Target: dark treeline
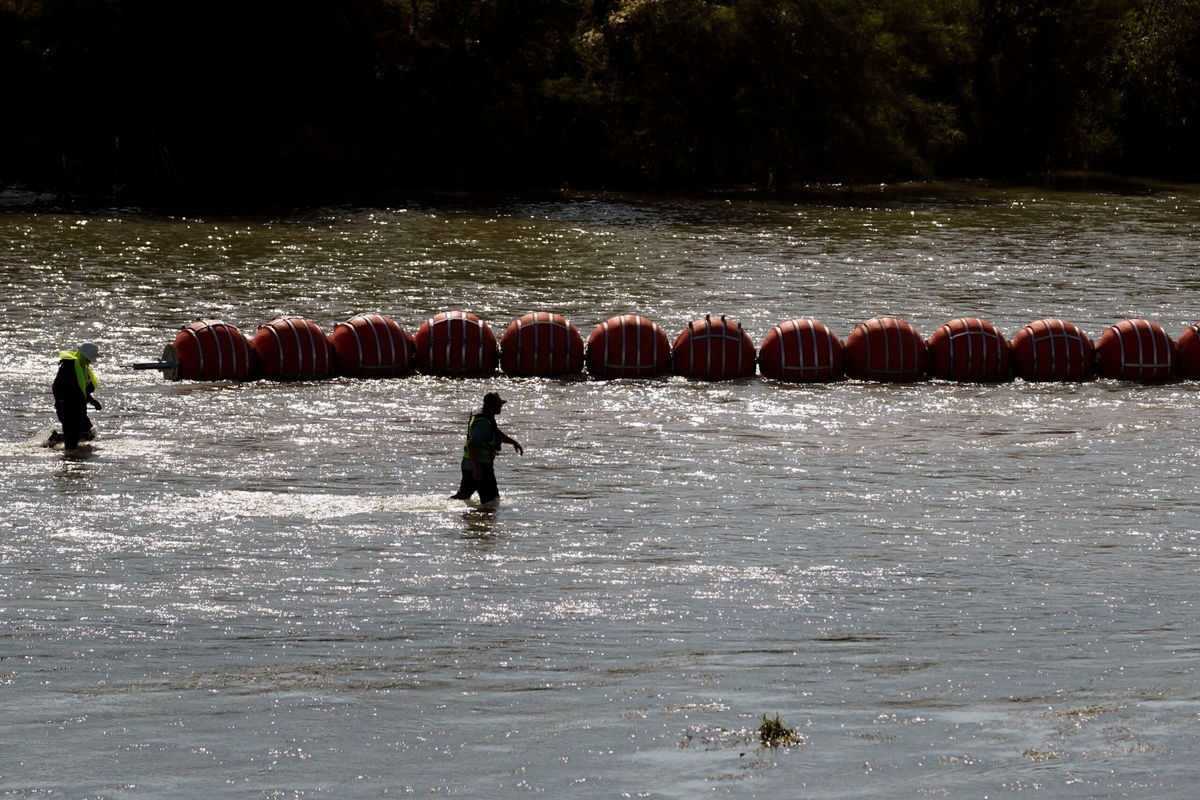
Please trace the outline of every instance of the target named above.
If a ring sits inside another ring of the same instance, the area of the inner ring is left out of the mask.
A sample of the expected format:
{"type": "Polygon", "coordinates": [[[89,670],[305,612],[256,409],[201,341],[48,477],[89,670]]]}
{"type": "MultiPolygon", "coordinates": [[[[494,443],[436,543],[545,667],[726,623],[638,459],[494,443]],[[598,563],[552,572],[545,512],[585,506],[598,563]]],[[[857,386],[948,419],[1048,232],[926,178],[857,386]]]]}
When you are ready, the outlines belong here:
{"type": "Polygon", "coordinates": [[[857,182],[940,177],[1029,178],[1077,168],[1189,178],[1200,174],[1200,0],[303,0],[0,0],[0,73],[6,122],[0,129],[0,183],[74,194],[167,201],[275,198],[318,200],[403,188],[623,187],[627,188],[786,187],[807,182],[857,182]]]}

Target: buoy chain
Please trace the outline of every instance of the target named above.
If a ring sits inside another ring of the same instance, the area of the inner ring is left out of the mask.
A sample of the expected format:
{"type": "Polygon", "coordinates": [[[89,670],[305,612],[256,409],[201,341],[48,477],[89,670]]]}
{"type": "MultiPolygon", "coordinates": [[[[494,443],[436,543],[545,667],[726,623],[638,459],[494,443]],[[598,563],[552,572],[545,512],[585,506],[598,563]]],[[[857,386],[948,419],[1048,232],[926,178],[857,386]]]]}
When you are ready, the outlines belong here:
{"type": "Polygon", "coordinates": [[[334,326],[334,337],[327,337],[313,321],[284,316],[266,324],[252,340],[221,320],[198,320],[182,328],[159,362],[132,366],[159,369],[170,379],[223,380],[252,379],[261,368],[267,377],[287,380],[327,377],[335,373],[364,376],[407,374],[413,364],[431,374],[490,374],[499,355],[503,369],[514,374],[554,375],[581,372],[584,361],[595,377],[647,377],[671,372],[703,380],[723,380],[761,373],[770,377],[795,380],[835,380],[845,376],[869,380],[918,380],[927,376],[955,380],[1081,380],[1096,376],[1134,380],[1163,380],[1178,376],[1200,379],[1200,322],[1189,325],[1177,342],[1154,323],[1134,318],[1109,326],[1096,344],[1069,322],[1049,318],[1027,324],[1010,342],[987,321],[965,316],[943,324],[927,342],[907,323],[895,317],[877,317],[857,325],[845,343],[818,321],[798,318],[774,325],[758,350],[740,324],[710,313],[689,322],[672,347],[661,328],[649,318],[629,312],[598,324],[585,344],[571,321],[550,312],[531,312],[513,324],[499,343],[485,322],[466,311],[448,311],[427,319],[415,338],[381,314],[361,314],[334,326]]]}

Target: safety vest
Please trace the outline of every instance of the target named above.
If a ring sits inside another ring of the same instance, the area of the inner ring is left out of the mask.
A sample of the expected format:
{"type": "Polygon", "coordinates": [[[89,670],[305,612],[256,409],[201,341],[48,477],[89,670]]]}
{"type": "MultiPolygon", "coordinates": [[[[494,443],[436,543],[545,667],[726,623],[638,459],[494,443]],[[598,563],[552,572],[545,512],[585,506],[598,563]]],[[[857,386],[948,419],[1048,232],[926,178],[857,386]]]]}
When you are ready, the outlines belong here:
{"type": "Polygon", "coordinates": [[[88,361],[83,355],[81,351],[61,351],[57,354],[60,360],[71,360],[75,362],[75,370],[77,381],[81,391],[86,397],[88,393],[88,382],[94,389],[99,386],[97,379],[88,361]]]}
{"type": "Polygon", "coordinates": [[[496,452],[500,449],[501,443],[499,429],[494,420],[491,416],[479,414],[472,414],[468,422],[466,442],[464,446],[463,459],[470,459],[469,447],[472,443],[470,434],[472,427],[480,420],[486,420],[492,429],[492,438],[488,442],[475,444],[476,448],[481,451],[479,460],[483,463],[492,463],[496,452]]]}

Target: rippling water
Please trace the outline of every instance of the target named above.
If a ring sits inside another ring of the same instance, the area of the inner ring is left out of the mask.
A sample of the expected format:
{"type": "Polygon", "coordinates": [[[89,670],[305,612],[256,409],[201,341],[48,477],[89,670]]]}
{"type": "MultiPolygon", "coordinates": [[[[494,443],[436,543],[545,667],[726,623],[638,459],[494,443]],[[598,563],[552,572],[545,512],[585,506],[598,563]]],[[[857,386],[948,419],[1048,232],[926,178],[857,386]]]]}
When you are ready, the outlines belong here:
{"type": "Polygon", "coordinates": [[[776,321],[812,315],[845,337],[855,323],[887,313],[927,334],[952,316],[985,316],[1010,336],[1029,320],[1059,315],[1094,336],[1123,317],[1145,316],[1175,334],[1200,317],[1200,195],[1181,187],[1134,195],[974,187],[859,196],[851,203],[810,204],[607,196],[312,211],[268,220],[157,218],[132,213],[0,215],[0,394],[4,405],[0,537],[0,795],[19,797],[369,797],[399,795],[630,797],[1178,797],[1195,791],[1200,693],[1197,671],[1199,384],[785,385],[759,379],[740,382],[409,379],[286,384],[174,383],[121,366],[156,356],[180,325],[215,315],[249,332],[278,314],[308,316],[327,329],[358,312],[385,312],[412,330],[437,311],[465,308],[501,330],[530,309],[563,312],[584,333],[614,313],[642,312],[673,334],[705,312],[740,320],[757,344],[776,321]],[[67,456],[35,445],[54,420],[49,393],[56,350],[88,337],[103,345],[96,448],[67,456]],[[512,399],[500,422],[527,447],[498,464],[505,504],[493,517],[451,503],[465,417],[488,389],[512,399]],[[757,725],[776,713],[802,737],[791,747],[760,747],[757,725]]]}

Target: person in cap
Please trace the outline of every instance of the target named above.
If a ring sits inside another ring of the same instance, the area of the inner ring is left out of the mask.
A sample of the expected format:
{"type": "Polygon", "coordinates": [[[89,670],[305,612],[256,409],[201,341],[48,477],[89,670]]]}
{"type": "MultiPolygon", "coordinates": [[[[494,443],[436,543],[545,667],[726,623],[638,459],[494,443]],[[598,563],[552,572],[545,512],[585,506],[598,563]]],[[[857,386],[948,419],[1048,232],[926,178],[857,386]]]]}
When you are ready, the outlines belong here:
{"type": "Polygon", "coordinates": [[[84,342],[75,350],[59,351],[59,366],[52,388],[56,413],[62,426],[62,432],[55,430],[51,434],[47,444],[62,442],[66,449],[75,449],[80,441],[94,438],[93,424],[88,416],[87,408],[89,404],[99,411],[103,406],[93,395],[98,383],[91,366],[99,357],[99,347],[91,342],[84,342]]]}
{"type": "Polygon", "coordinates": [[[484,395],[482,409],[470,416],[461,466],[462,479],[458,490],[450,499],[467,500],[478,490],[480,505],[485,504],[500,497],[494,470],[494,459],[504,443],[511,444],[518,454],[524,453],[522,446],[498,427],[495,417],[500,414],[506,401],[493,391],[484,395]]]}

